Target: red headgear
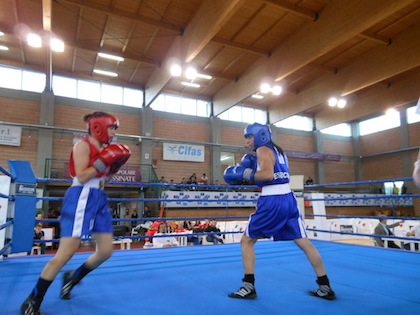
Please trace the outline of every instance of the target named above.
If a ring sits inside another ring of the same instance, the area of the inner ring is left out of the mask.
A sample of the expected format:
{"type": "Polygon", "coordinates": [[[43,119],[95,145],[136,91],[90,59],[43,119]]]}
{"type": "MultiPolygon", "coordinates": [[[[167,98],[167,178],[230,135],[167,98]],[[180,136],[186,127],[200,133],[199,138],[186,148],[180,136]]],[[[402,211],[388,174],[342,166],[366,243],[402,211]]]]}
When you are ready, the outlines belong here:
{"type": "Polygon", "coordinates": [[[110,144],[111,140],[108,134],[108,127],[113,126],[118,129],[119,123],[117,118],[111,115],[105,115],[101,116],[93,116],[89,118],[88,123],[88,128],[92,137],[96,139],[101,143],[110,144]]]}

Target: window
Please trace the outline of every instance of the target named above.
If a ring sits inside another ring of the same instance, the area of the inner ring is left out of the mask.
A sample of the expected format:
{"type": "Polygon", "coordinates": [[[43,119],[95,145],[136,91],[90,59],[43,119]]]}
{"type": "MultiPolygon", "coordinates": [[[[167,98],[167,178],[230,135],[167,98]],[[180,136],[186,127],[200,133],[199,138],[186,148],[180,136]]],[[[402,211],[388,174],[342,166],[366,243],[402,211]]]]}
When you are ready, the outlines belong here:
{"type": "Polygon", "coordinates": [[[180,96],[169,94],[161,94],[156,98],[150,106],[154,110],[180,114],[197,116],[204,117],[209,117],[210,113],[210,105],[207,101],[190,98],[185,98],[180,96]]]}
{"type": "Polygon", "coordinates": [[[362,136],[374,133],[381,131],[390,129],[395,128],[400,126],[400,113],[397,111],[391,111],[384,115],[363,121],[362,120],[359,124],[360,136],[362,136]]]}
{"type": "Polygon", "coordinates": [[[58,76],[53,76],[53,90],[55,95],[60,96],[72,98],[76,98],[77,94],[77,80],[69,78],[58,76]]]}
{"type": "Polygon", "coordinates": [[[141,90],[137,90],[129,88],[123,88],[123,105],[127,106],[136,107],[142,107],[143,101],[143,93],[141,90]]]}
{"type": "Polygon", "coordinates": [[[278,122],[274,124],[276,127],[290,129],[308,131],[312,131],[313,129],[313,119],[309,117],[303,116],[295,115],[278,122]]]}
{"type": "MultiPolygon", "coordinates": [[[[406,114],[407,118],[407,123],[410,124],[415,123],[420,121],[420,113],[416,113],[417,106],[415,106],[407,108],[406,114]]],[[[419,101],[420,103],[420,100],[419,101]]]]}
{"type": "Polygon", "coordinates": [[[267,116],[266,111],[251,108],[237,105],[232,107],[219,115],[217,116],[221,119],[224,120],[242,122],[251,124],[254,123],[267,124],[267,116]]]}
{"type": "Polygon", "coordinates": [[[80,80],[78,80],[77,89],[77,98],[86,100],[91,101],[95,101],[99,102],[100,100],[100,84],[95,82],[80,80]]]}
{"type": "Polygon", "coordinates": [[[34,72],[28,71],[23,71],[22,74],[22,90],[23,90],[40,93],[44,91],[46,84],[46,75],[41,73],[34,72]]]}
{"type": "Polygon", "coordinates": [[[343,123],[333,126],[320,130],[321,133],[333,135],[349,137],[352,135],[351,128],[350,124],[344,123],[343,123]]]}
{"type": "Polygon", "coordinates": [[[22,72],[21,70],[5,67],[0,67],[0,87],[12,89],[16,89],[21,90],[22,72]]]}
{"type": "Polygon", "coordinates": [[[122,104],[123,102],[123,91],[122,87],[111,85],[106,84],[102,84],[101,87],[101,99],[100,97],[101,102],[113,104],[122,104]]]}

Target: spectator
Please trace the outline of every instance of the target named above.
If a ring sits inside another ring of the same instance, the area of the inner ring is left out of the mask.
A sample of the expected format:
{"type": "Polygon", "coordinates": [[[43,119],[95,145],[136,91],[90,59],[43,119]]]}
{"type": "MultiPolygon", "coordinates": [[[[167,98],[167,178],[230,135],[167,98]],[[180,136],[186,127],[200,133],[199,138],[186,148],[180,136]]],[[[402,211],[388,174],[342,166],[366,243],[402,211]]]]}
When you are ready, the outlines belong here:
{"type": "MultiPolygon", "coordinates": [[[[379,221],[380,221],[374,230],[374,234],[379,235],[383,235],[387,236],[388,235],[392,236],[394,235],[391,229],[399,225],[404,222],[404,220],[388,225],[387,226],[387,221],[386,217],[382,217],[379,221]]],[[[375,237],[375,240],[378,245],[379,246],[384,247],[384,241],[381,239],[383,238],[375,237]]],[[[388,241],[388,247],[393,248],[397,248],[399,249],[400,247],[392,241],[388,241]]]]}
{"type": "Polygon", "coordinates": [[[399,193],[399,189],[394,183],[393,188],[393,194],[398,195],[399,193]]]}
{"type": "MultiPolygon", "coordinates": [[[[159,227],[162,222],[163,221],[154,221],[149,227],[146,233],[146,236],[152,236],[158,232],[159,227]]],[[[146,244],[151,242],[150,241],[147,237],[145,240],[145,245],[148,245],[146,244]]],[[[153,240],[152,241],[153,243],[153,240]]]]}
{"type": "MultiPolygon", "coordinates": [[[[207,235],[206,238],[206,239],[208,242],[212,242],[216,245],[219,243],[223,244],[224,243],[221,237],[220,238],[220,233],[219,235],[215,234],[211,235],[207,235]]],[[[217,228],[215,220],[210,220],[208,225],[206,229],[205,227],[205,232],[209,232],[212,233],[216,232],[220,232],[220,230],[221,229],[217,228]]]]}
{"type": "Polygon", "coordinates": [[[191,221],[187,220],[183,222],[183,228],[187,230],[192,230],[192,225],[191,221]]]}
{"type": "Polygon", "coordinates": [[[207,184],[209,183],[209,179],[205,173],[204,172],[200,180],[200,184],[208,185],[207,184]]]}
{"type": "Polygon", "coordinates": [[[168,183],[165,178],[166,177],[162,176],[161,177],[159,181],[161,183],[168,183]]]}
{"type": "MultiPolygon", "coordinates": [[[[38,223],[35,228],[34,231],[34,240],[44,240],[45,236],[45,234],[43,230],[42,232],[42,227],[43,227],[42,223],[38,223]]],[[[46,252],[46,243],[44,242],[38,242],[34,241],[33,245],[36,246],[40,246],[41,248],[41,254],[45,254],[46,252]]]]}
{"type": "MultiPolygon", "coordinates": [[[[134,209],[132,214],[131,217],[133,219],[138,219],[138,214],[136,209],[134,209]]],[[[137,226],[137,222],[138,221],[134,220],[130,223],[132,223],[132,228],[136,227],[137,226]]]]}
{"type": "Polygon", "coordinates": [[[197,184],[197,178],[196,173],[193,173],[190,177],[189,181],[187,182],[190,184],[197,184]]]}
{"type": "MultiPolygon", "coordinates": [[[[167,236],[169,237],[154,237],[153,240],[153,247],[156,248],[163,248],[179,246],[179,244],[175,237],[171,236],[167,236]]],[[[155,236],[159,236],[168,234],[167,231],[167,225],[163,222],[159,224],[158,231],[159,232],[155,233],[155,236]]]]}
{"type": "Polygon", "coordinates": [[[310,177],[312,176],[309,176],[305,183],[307,185],[313,185],[314,182],[312,178],[310,177]]]}
{"type": "MultiPolygon", "coordinates": [[[[407,237],[411,237],[420,238],[420,224],[419,224],[413,228],[408,232],[406,234],[407,237]]],[[[405,244],[404,247],[405,249],[410,250],[410,244],[408,243],[409,244],[405,244]]],[[[419,250],[419,245],[417,244],[415,244],[415,250],[419,250]]]]}
{"type": "Polygon", "coordinates": [[[144,206],[143,213],[143,217],[151,217],[151,212],[148,207],[149,206],[144,206]]]}

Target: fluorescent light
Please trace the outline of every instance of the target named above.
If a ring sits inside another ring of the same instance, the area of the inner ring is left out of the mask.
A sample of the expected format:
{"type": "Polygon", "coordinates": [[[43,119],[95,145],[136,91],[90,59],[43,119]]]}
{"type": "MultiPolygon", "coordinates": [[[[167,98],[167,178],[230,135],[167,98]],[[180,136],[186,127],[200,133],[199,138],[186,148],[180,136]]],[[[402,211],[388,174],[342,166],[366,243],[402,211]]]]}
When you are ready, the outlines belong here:
{"type": "Polygon", "coordinates": [[[220,161],[224,161],[230,159],[230,157],[228,156],[224,156],[226,157],[221,157],[220,161]]]}
{"type": "Polygon", "coordinates": [[[113,77],[117,77],[118,75],[117,73],[109,71],[106,71],[98,69],[94,69],[93,71],[94,73],[104,75],[113,77]]]}
{"type": "Polygon", "coordinates": [[[64,52],[64,42],[61,40],[57,38],[52,38],[50,42],[51,51],[52,50],[56,52],[64,52]]]}
{"type": "Polygon", "coordinates": [[[109,54],[100,52],[98,54],[99,58],[100,57],[113,60],[118,61],[124,61],[124,58],[119,56],[109,54]]]}
{"type": "Polygon", "coordinates": [[[8,51],[10,49],[6,46],[0,45],[0,50],[8,51]]]}
{"type": "Polygon", "coordinates": [[[257,94],[253,94],[252,97],[253,98],[258,99],[262,99],[265,98],[261,95],[257,94]]]}
{"type": "Polygon", "coordinates": [[[0,36],[4,36],[6,34],[4,32],[0,31],[0,36]]]}
{"type": "Polygon", "coordinates": [[[197,73],[197,74],[196,76],[203,79],[210,80],[213,78],[212,76],[204,74],[197,73]]]}
{"type": "Polygon", "coordinates": [[[42,41],[40,36],[36,34],[32,33],[29,33],[27,37],[27,42],[29,46],[33,47],[38,48],[42,47],[42,41]]]}
{"type": "Polygon", "coordinates": [[[196,83],[186,82],[184,81],[180,83],[182,84],[182,85],[195,88],[199,88],[200,86],[200,85],[196,83]]]}

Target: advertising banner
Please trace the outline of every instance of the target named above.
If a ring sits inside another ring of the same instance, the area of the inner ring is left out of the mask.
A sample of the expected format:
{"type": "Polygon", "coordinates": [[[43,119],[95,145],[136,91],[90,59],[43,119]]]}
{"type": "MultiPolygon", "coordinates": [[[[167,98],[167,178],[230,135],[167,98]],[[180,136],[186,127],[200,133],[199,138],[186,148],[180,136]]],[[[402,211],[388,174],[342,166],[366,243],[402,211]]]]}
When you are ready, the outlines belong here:
{"type": "Polygon", "coordinates": [[[178,143],[163,143],[163,160],[189,161],[196,162],[204,162],[205,151],[205,147],[198,145],[193,145],[178,143]]]}

